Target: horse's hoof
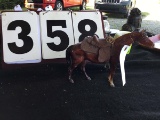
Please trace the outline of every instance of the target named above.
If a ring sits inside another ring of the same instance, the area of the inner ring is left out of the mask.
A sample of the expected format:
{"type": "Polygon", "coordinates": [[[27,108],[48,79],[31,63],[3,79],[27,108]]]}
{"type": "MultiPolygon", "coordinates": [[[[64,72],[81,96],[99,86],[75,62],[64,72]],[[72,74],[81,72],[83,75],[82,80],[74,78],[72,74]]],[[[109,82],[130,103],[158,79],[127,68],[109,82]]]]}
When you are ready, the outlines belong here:
{"type": "Polygon", "coordinates": [[[90,81],[92,79],[90,77],[86,77],[88,78],[86,79],[90,81]]]}
{"type": "Polygon", "coordinates": [[[110,88],[111,86],[112,88],[116,86],[114,84],[110,84],[110,88]]]}
{"type": "Polygon", "coordinates": [[[69,79],[70,84],[71,83],[73,83],[75,82],[71,79],[69,79]]]}

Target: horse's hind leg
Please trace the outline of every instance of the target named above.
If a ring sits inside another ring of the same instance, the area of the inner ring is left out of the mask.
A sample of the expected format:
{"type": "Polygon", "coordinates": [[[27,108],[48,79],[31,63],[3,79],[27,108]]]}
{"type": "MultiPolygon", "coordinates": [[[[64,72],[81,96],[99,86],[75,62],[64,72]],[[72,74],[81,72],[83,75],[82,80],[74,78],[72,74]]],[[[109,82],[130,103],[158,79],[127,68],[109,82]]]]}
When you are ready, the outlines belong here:
{"type": "Polygon", "coordinates": [[[85,68],[86,62],[84,60],[81,64],[81,68],[85,75],[87,79],[87,80],[91,80],[91,79],[86,72],[85,68]]]}
{"type": "Polygon", "coordinates": [[[104,68],[109,69],[110,69],[110,65],[107,61],[107,63],[105,63],[104,68]]]}
{"type": "Polygon", "coordinates": [[[70,83],[74,83],[74,80],[72,78],[72,74],[73,70],[77,67],[77,65],[73,65],[73,64],[69,66],[68,71],[69,77],[68,78],[70,83]]]}
{"type": "Polygon", "coordinates": [[[74,83],[74,80],[72,78],[72,74],[73,70],[81,63],[77,60],[78,61],[75,60],[74,62],[70,64],[69,69],[68,67],[69,80],[71,83],[74,83]]]}

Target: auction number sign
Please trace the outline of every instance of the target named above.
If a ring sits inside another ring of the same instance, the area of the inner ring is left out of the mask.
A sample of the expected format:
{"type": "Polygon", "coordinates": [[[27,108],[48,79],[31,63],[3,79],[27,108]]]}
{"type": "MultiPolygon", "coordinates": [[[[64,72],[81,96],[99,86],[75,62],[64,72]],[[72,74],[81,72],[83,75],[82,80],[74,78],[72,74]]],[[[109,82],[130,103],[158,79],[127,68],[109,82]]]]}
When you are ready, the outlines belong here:
{"type": "Polygon", "coordinates": [[[52,11],[48,12],[40,12],[38,16],[36,12],[6,12],[2,13],[2,23],[3,45],[3,50],[4,62],[8,64],[22,63],[38,63],[42,61],[42,59],[48,59],[65,58],[65,52],[68,46],[75,44],[83,40],[87,36],[95,34],[102,38],[104,37],[102,21],[100,12],[80,12],[58,11],[52,11]]]}

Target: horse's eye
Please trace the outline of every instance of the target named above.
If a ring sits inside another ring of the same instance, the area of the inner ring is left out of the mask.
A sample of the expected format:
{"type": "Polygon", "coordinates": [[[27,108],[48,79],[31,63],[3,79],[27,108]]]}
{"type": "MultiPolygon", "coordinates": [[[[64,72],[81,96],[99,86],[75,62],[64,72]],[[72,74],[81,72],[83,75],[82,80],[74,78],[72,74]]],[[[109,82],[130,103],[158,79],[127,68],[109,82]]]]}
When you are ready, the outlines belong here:
{"type": "Polygon", "coordinates": [[[146,37],[148,37],[147,33],[142,34],[146,37]]]}

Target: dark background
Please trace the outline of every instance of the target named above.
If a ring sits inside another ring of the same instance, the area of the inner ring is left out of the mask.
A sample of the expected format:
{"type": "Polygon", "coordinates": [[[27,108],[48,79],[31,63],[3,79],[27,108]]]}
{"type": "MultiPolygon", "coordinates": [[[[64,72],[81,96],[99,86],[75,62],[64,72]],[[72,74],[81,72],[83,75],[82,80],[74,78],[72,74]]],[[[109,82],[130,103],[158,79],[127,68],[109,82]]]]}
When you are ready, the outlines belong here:
{"type": "Polygon", "coordinates": [[[37,66],[30,67],[11,70],[0,70],[0,120],[160,120],[160,84],[159,80],[160,66],[160,53],[156,51],[153,51],[142,48],[141,46],[133,45],[131,52],[126,58],[125,66],[126,74],[126,84],[123,88],[122,84],[121,75],[119,65],[117,67],[116,73],[114,77],[115,88],[110,88],[107,80],[108,72],[103,65],[97,64],[87,64],[86,70],[92,79],[91,81],[87,81],[82,73],[78,67],[74,72],[73,77],[75,81],[75,84],[72,84],[67,81],[67,67],[66,63],[45,64],[37,66]]]}
{"type": "Polygon", "coordinates": [[[14,6],[18,4],[22,7],[24,7],[24,1],[26,0],[0,0],[0,10],[11,9],[13,10],[14,6]]]}

